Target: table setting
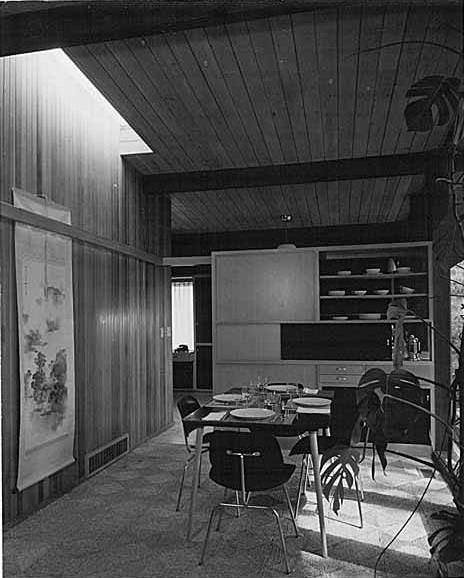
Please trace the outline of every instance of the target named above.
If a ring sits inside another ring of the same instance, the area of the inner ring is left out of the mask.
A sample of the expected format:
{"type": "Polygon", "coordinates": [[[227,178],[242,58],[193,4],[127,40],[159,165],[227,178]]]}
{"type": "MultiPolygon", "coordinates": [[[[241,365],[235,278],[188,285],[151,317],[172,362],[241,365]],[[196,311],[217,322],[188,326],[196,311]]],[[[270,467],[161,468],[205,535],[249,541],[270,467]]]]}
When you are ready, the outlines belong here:
{"type": "Polygon", "coordinates": [[[211,410],[209,414],[204,416],[202,420],[211,421],[229,421],[235,419],[253,420],[286,421],[290,423],[289,417],[299,413],[317,413],[330,415],[330,400],[327,396],[323,397],[318,397],[320,393],[318,389],[302,388],[295,384],[279,383],[271,383],[260,386],[253,385],[242,387],[234,387],[224,393],[214,395],[212,399],[205,404],[205,408],[211,410]]]}
{"type": "Polygon", "coordinates": [[[298,436],[302,434],[308,435],[314,467],[314,476],[323,556],[327,556],[327,545],[324,518],[324,509],[318,457],[317,435],[319,431],[329,426],[330,417],[331,391],[321,394],[318,390],[300,387],[296,384],[265,383],[261,385],[253,384],[243,387],[233,387],[223,393],[217,394],[207,403],[183,419],[184,423],[196,429],[194,476],[192,480],[189,514],[187,525],[187,538],[191,540],[200,472],[200,459],[204,428],[208,426],[233,428],[267,432],[273,436],[298,436]]]}

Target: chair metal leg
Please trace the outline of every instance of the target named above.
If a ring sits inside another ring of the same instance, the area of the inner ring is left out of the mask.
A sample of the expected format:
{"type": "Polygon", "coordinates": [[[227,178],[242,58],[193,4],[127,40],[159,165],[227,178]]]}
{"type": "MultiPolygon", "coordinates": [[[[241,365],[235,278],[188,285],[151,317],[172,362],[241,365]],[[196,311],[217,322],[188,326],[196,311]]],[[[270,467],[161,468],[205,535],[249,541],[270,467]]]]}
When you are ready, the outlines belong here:
{"type": "Polygon", "coordinates": [[[311,456],[312,455],[308,454],[306,456],[306,465],[305,482],[304,491],[306,492],[308,488],[308,480],[310,483],[309,477],[309,473],[310,469],[314,469],[312,467],[312,463],[311,456]]]}
{"type": "Polygon", "coordinates": [[[280,520],[280,517],[278,513],[275,509],[271,508],[269,508],[272,513],[273,513],[277,523],[283,552],[284,556],[285,565],[287,574],[290,574],[290,567],[289,565],[287,553],[285,540],[280,520]]]}
{"type": "Polygon", "coordinates": [[[296,537],[298,537],[298,528],[297,528],[295,516],[293,510],[288,492],[288,490],[285,484],[282,485],[282,486],[291,518],[294,528],[296,537]]]}
{"type": "Polygon", "coordinates": [[[202,550],[201,557],[198,565],[202,565],[203,563],[209,538],[212,525],[213,518],[215,513],[220,509],[222,511],[222,507],[223,506],[219,505],[213,508],[211,512],[209,520],[206,534],[202,550]]]}
{"type": "MultiPolygon", "coordinates": [[[[216,528],[216,531],[219,533],[222,520],[222,516],[224,509],[225,508],[221,508],[219,512],[218,517],[216,528]]],[[[223,502],[227,501],[226,500],[227,494],[227,488],[224,488],[223,498],[223,502]]]]}
{"type": "Polygon", "coordinates": [[[298,486],[297,497],[295,508],[295,517],[297,518],[299,514],[299,511],[301,496],[303,489],[303,477],[306,471],[306,461],[307,457],[305,454],[302,459],[301,464],[299,480],[298,486]]]}
{"type": "Polygon", "coordinates": [[[363,528],[363,519],[361,503],[361,493],[359,489],[358,479],[356,475],[354,479],[357,503],[360,521],[360,528],[363,528]]]}
{"type": "Polygon", "coordinates": [[[315,431],[311,431],[309,435],[310,440],[311,458],[313,467],[314,481],[316,496],[318,511],[319,522],[321,541],[322,557],[328,558],[327,539],[324,516],[324,510],[322,486],[321,482],[317,434],[315,431]]]}
{"type": "Polygon", "coordinates": [[[358,479],[359,489],[361,501],[364,501],[364,492],[362,479],[361,472],[360,470],[358,474],[358,479]]]}
{"type": "Polygon", "coordinates": [[[237,503],[236,517],[239,518],[240,516],[240,506],[239,508],[240,503],[240,499],[239,492],[238,490],[235,491],[236,505],[237,503]]]}
{"type": "Polygon", "coordinates": [[[197,430],[195,442],[195,452],[192,456],[194,467],[192,479],[190,498],[188,522],[187,523],[187,540],[191,540],[193,525],[194,514],[196,508],[198,488],[197,486],[200,475],[200,461],[203,437],[203,427],[199,427],[197,430]]]}
{"type": "Polygon", "coordinates": [[[200,488],[201,482],[202,463],[202,461],[203,451],[202,453],[201,451],[200,456],[200,468],[198,480],[198,488],[200,488]]]}
{"type": "Polygon", "coordinates": [[[189,465],[189,460],[186,460],[184,466],[179,489],[176,507],[176,511],[179,511],[180,509],[181,500],[182,496],[183,488],[185,477],[186,472],[189,465]]]}

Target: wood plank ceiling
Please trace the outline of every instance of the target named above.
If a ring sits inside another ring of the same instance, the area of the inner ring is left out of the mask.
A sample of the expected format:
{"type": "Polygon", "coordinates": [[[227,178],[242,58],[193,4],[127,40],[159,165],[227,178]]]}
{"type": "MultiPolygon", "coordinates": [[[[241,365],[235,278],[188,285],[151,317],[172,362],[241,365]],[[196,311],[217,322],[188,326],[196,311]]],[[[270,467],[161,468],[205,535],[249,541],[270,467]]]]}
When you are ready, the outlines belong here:
{"type": "MultiPolygon", "coordinates": [[[[292,14],[70,48],[65,50],[151,148],[153,152],[128,157],[131,163],[145,175],[264,166],[409,153],[431,150],[443,146],[450,126],[437,127],[429,133],[408,132],[404,121],[405,93],[413,82],[428,75],[462,76],[460,61],[462,11],[459,7],[436,4],[427,7],[414,3],[401,5],[323,8],[292,14]]],[[[280,214],[291,213],[295,227],[396,221],[408,217],[409,194],[421,188],[423,179],[420,174],[303,184],[171,193],[173,232],[227,231],[281,227],[280,214]]]]}

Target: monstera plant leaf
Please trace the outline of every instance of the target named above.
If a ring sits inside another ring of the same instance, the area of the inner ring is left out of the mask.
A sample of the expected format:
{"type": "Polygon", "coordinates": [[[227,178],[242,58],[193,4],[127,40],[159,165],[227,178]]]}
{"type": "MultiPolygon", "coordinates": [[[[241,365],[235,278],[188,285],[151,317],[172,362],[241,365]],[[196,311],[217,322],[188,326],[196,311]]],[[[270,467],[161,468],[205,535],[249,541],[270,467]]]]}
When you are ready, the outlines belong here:
{"type": "MultiPolygon", "coordinates": [[[[372,368],[363,375],[359,382],[357,392],[357,399],[358,419],[352,432],[352,443],[357,443],[361,440],[360,432],[363,425],[367,426],[369,430],[369,436],[385,471],[387,464],[386,451],[388,442],[393,439],[397,440],[408,437],[409,432],[419,421],[424,419],[425,414],[421,412],[425,409],[425,396],[420,386],[418,378],[410,372],[400,368],[386,374],[381,368],[372,368]]],[[[375,456],[373,456],[372,465],[372,477],[375,478],[375,456]]]]}
{"type": "Polygon", "coordinates": [[[359,472],[359,452],[355,449],[348,446],[334,446],[323,453],[321,459],[321,481],[325,498],[330,502],[332,497],[332,509],[337,516],[344,499],[345,495],[345,487],[352,488],[356,477],[359,472]]]}
{"type": "Polygon", "coordinates": [[[417,99],[408,104],[404,112],[406,123],[409,131],[427,132],[431,130],[435,125],[442,126],[447,124],[453,117],[453,120],[458,109],[460,81],[457,77],[447,77],[440,75],[434,75],[425,77],[413,84],[406,94],[406,98],[413,98],[417,99]]]}
{"type": "Polygon", "coordinates": [[[442,526],[436,530],[427,538],[430,546],[430,552],[432,556],[441,563],[445,564],[464,559],[464,517],[462,512],[451,512],[444,510],[432,514],[431,518],[443,522],[442,526]]]}
{"type": "MultiPolygon", "coordinates": [[[[371,438],[373,446],[379,458],[384,471],[387,465],[387,461],[385,453],[387,445],[387,441],[385,435],[385,414],[383,404],[384,397],[387,387],[387,375],[381,368],[372,368],[363,374],[358,384],[357,399],[358,418],[354,426],[352,436],[352,442],[355,443],[361,441],[361,433],[364,427],[367,426],[368,434],[366,434],[365,445],[368,441],[367,436],[371,438]]],[[[372,477],[375,478],[375,451],[372,462],[372,477]]]]}
{"type": "Polygon", "coordinates": [[[410,430],[426,418],[426,414],[421,412],[420,409],[424,409],[426,404],[425,399],[425,392],[421,389],[419,379],[412,373],[403,369],[395,369],[387,377],[387,394],[393,397],[387,397],[384,402],[385,416],[385,427],[384,432],[387,440],[395,436],[396,440],[401,443],[400,438],[407,439],[410,430]]]}

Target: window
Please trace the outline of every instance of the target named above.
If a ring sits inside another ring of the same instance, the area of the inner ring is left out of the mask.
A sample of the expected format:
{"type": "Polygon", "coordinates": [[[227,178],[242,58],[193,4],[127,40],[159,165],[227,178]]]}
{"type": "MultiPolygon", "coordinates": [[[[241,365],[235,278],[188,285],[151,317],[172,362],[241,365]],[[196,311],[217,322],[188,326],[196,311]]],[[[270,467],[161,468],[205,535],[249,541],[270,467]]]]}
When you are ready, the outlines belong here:
{"type": "Polygon", "coordinates": [[[181,345],[187,345],[190,352],[194,350],[193,290],[193,282],[190,280],[172,281],[172,342],[174,350],[181,345]]]}

